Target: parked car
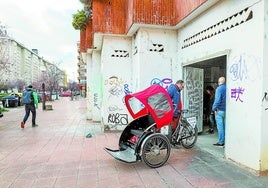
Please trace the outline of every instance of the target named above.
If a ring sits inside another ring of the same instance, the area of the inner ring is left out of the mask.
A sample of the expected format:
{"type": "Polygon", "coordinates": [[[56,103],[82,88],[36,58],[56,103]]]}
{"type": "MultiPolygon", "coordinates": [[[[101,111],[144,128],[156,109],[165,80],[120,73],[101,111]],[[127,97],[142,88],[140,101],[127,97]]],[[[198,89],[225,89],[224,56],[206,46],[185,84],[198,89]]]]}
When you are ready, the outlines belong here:
{"type": "MultiPolygon", "coordinates": [[[[37,93],[38,98],[38,102],[42,102],[43,100],[43,94],[44,93],[41,92],[37,93]]],[[[52,100],[51,99],[51,97],[49,93],[47,92],[45,92],[45,95],[46,99],[45,97],[46,101],[52,100]]]]}
{"type": "Polygon", "coordinates": [[[18,106],[24,105],[22,103],[22,93],[11,93],[10,96],[16,96],[18,99],[18,106]]]}
{"type": "Polygon", "coordinates": [[[70,91],[65,91],[61,92],[60,96],[63,97],[71,97],[72,96],[72,92],[70,91]]]}
{"type": "Polygon", "coordinates": [[[3,106],[4,107],[17,107],[19,102],[19,97],[15,95],[8,95],[10,96],[6,96],[1,99],[3,106]]]}

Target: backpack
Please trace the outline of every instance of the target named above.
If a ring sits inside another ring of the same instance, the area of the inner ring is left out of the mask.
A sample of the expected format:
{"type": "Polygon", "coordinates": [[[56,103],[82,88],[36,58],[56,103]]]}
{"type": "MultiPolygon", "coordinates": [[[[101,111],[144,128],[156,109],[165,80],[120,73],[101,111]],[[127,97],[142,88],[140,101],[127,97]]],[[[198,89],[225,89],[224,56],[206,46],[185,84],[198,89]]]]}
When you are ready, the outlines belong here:
{"type": "Polygon", "coordinates": [[[22,102],[24,104],[29,104],[33,102],[33,100],[32,91],[25,91],[24,93],[23,91],[22,102]]]}

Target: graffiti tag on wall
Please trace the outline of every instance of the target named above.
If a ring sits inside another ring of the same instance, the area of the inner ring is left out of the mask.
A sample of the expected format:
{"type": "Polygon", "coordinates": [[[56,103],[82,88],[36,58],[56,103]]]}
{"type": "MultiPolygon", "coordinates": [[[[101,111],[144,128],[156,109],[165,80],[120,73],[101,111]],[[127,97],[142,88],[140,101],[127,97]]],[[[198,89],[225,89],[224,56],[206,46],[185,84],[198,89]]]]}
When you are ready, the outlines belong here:
{"type": "Polygon", "coordinates": [[[113,125],[117,126],[118,125],[127,125],[128,123],[128,115],[126,114],[122,114],[116,113],[114,114],[109,114],[108,117],[108,123],[109,125],[113,125]]]}
{"type": "MultiPolygon", "coordinates": [[[[265,92],[263,97],[262,102],[267,101],[268,101],[268,93],[266,92],[265,92]]],[[[265,110],[268,110],[268,107],[266,107],[265,110]]]]}
{"type": "Polygon", "coordinates": [[[108,110],[107,117],[107,121],[108,127],[107,125],[106,129],[119,129],[119,126],[124,126],[128,124],[128,114],[123,112],[122,113],[123,109],[124,108],[120,107],[124,105],[124,96],[130,93],[132,93],[129,87],[129,84],[124,81],[123,79],[116,76],[112,76],[105,80],[105,85],[107,86],[107,90],[109,94],[107,102],[107,112],[108,110]],[[122,104],[121,101],[121,97],[122,99],[122,104]]]}
{"type": "Polygon", "coordinates": [[[99,100],[98,93],[94,93],[94,107],[97,107],[95,108],[100,109],[100,107],[98,103],[99,100]]]}
{"type": "Polygon", "coordinates": [[[151,81],[150,85],[151,83],[151,85],[156,84],[160,85],[167,90],[169,86],[172,82],[172,79],[170,78],[165,78],[161,79],[157,78],[153,78],[151,81]]]}
{"type": "Polygon", "coordinates": [[[245,89],[243,89],[241,87],[237,88],[231,89],[231,98],[233,98],[237,101],[243,102],[242,98],[241,100],[241,95],[243,95],[245,89]]]}
{"type": "MultiPolygon", "coordinates": [[[[233,62],[230,67],[229,70],[230,75],[231,79],[235,82],[243,83],[244,82],[253,82],[260,78],[260,73],[259,75],[260,69],[260,63],[261,63],[260,59],[252,55],[244,53],[234,57],[232,61],[233,62]]],[[[240,86],[239,87],[231,89],[231,98],[236,100],[234,101],[238,102],[244,102],[244,101],[242,97],[246,89],[240,86]]]]}
{"type": "Polygon", "coordinates": [[[231,76],[231,79],[234,81],[254,81],[258,78],[260,69],[260,60],[254,56],[247,54],[243,53],[238,56],[234,57],[233,61],[232,61],[233,63],[230,67],[229,71],[231,76]]]}
{"type": "Polygon", "coordinates": [[[121,95],[122,93],[123,95],[123,80],[118,78],[119,77],[113,76],[112,76],[107,80],[105,81],[105,85],[109,85],[110,87],[108,91],[110,94],[110,96],[115,96],[117,97],[121,95]]]}

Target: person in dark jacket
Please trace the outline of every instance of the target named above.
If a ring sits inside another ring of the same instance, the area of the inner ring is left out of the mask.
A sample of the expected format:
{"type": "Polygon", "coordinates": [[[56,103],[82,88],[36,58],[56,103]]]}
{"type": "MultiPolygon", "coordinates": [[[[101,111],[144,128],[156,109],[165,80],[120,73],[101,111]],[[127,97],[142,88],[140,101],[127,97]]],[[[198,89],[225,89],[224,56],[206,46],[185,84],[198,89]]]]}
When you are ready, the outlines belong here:
{"type": "Polygon", "coordinates": [[[212,134],[214,133],[215,119],[215,115],[213,111],[212,110],[212,106],[214,102],[215,98],[215,89],[210,85],[209,85],[205,88],[207,95],[208,93],[209,99],[209,100],[207,104],[208,105],[207,107],[207,111],[208,109],[206,116],[208,117],[209,121],[209,128],[207,132],[207,133],[212,134]]]}
{"type": "Polygon", "coordinates": [[[218,142],[215,144],[212,145],[219,146],[224,146],[225,142],[225,120],[226,102],[226,88],[225,79],[224,77],[220,77],[218,81],[218,85],[219,85],[216,90],[214,104],[213,102],[212,110],[215,114],[216,124],[217,124],[218,136],[218,142]]]}
{"type": "Polygon", "coordinates": [[[182,91],[185,85],[184,81],[182,80],[178,80],[175,84],[171,84],[168,89],[169,96],[171,97],[173,104],[174,110],[173,114],[173,118],[171,124],[172,131],[174,131],[176,128],[178,124],[180,118],[182,107],[181,95],[181,91],[182,91]]]}
{"type": "Polygon", "coordinates": [[[33,101],[27,104],[25,104],[25,115],[22,122],[21,123],[21,128],[24,128],[26,122],[30,114],[31,111],[32,115],[32,127],[34,127],[39,126],[36,123],[36,108],[38,108],[38,99],[37,94],[33,89],[32,85],[29,85],[26,90],[25,92],[31,92],[32,97],[33,101]]]}

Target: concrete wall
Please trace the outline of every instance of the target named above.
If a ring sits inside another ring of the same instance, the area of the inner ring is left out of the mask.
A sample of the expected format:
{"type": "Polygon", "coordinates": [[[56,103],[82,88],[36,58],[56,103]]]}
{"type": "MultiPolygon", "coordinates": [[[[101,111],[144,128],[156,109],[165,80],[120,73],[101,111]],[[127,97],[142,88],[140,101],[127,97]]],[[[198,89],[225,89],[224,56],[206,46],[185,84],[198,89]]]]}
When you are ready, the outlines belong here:
{"type": "Polygon", "coordinates": [[[263,54],[263,63],[264,61],[262,72],[263,70],[263,78],[262,101],[262,105],[261,122],[262,120],[261,127],[260,135],[261,141],[261,146],[260,160],[262,165],[261,166],[261,171],[268,171],[268,128],[267,124],[268,120],[268,71],[267,73],[268,67],[268,53],[267,55],[268,47],[268,1],[264,1],[264,21],[263,25],[264,29],[264,34],[262,35],[264,43],[263,54]]]}
{"type": "Polygon", "coordinates": [[[124,96],[132,90],[132,79],[131,66],[131,57],[132,43],[131,38],[125,37],[120,37],[104,36],[103,43],[101,59],[101,69],[103,78],[102,83],[102,91],[103,95],[102,102],[102,114],[103,122],[105,129],[116,130],[123,130],[128,123],[128,118],[129,116],[124,104],[124,96]]]}
{"type": "Polygon", "coordinates": [[[87,100],[87,119],[89,119],[91,120],[93,115],[92,112],[92,92],[93,94],[92,89],[93,88],[92,79],[93,79],[91,75],[92,75],[92,54],[90,53],[84,53],[82,54],[83,58],[83,61],[85,61],[87,66],[87,90],[86,94],[87,94],[86,98],[87,100]]]}
{"type": "Polygon", "coordinates": [[[102,91],[102,87],[100,87],[102,84],[102,75],[100,74],[101,70],[101,55],[100,51],[94,51],[92,55],[92,71],[90,75],[91,75],[92,81],[91,85],[92,85],[91,99],[92,109],[92,120],[95,121],[101,121],[101,109],[102,91]]]}
{"type": "MultiPolygon", "coordinates": [[[[259,161],[260,157],[261,144],[261,130],[264,125],[261,120],[262,115],[261,100],[263,94],[262,90],[263,86],[263,42],[263,13],[259,10],[263,10],[263,2],[248,0],[240,1],[231,0],[227,1],[221,1],[215,6],[201,15],[200,17],[179,30],[178,37],[178,49],[179,63],[186,65],[203,60],[222,55],[227,55],[227,94],[226,127],[226,144],[225,151],[226,157],[241,164],[256,170],[260,170],[261,162],[259,161]]],[[[268,137],[262,138],[262,142],[267,144],[268,137]]],[[[264,155],[268,155],[267,150],[264,155]]],[[[267,122],[267,119],[263,120],[267,122]]]]}
{"type": "Polygon", "coordinates": [[[178,74],[178,68],[174,67],[177,63],[176,51],[177,47],[176,44],[177,36],[177,32],[173,30],[155,29],[141,28],[137,33],[134,39],[134,48],[133,62],[134,72],[133,76],[135,91],[141,90],[155,83],[159,84],[166,88],[172,83],[172,81],[182,77],[182,74],[178,74]]]}

